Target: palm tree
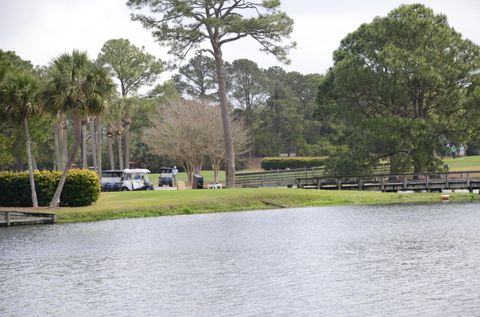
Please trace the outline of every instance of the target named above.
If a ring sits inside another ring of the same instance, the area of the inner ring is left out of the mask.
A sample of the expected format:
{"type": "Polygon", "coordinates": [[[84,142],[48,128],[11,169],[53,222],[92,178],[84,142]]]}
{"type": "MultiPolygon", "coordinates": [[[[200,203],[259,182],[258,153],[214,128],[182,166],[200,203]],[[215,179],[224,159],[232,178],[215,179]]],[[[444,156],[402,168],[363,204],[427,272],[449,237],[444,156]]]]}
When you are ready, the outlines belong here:
{"type": "Polygon", "coordinates": [[[63,54],[54,60],[50,70],[48,85],[46,92],[47,104],[54,109],[73,117],[73,122],[74,142],[58,185],[54,195],[50,204],[51,208],[59,206],[60,196],[65,182],[67,174],[77,154],[81,139],[81,122],[89,115],[95,115],[104,111],[106,102],[109,93],[108,86],[112,89],[114,87],[106,72],[99,70],[89,58],[85,52],[80,52],[75,50],[70,54],[63,54]]]}
{"type": "Polygon", "coordinates": [[[1,87],[1,102],[4,113],[13,120],[18,120],[22,125],[25,131],[27,159],[28,157],[29,176],[31,189],[32,203],[33,207],[38,207],[38,202],[37,198],[33,173],[33,159],[31,149],[31,142],[28,123],[28,119],[33,115],[39,113],[41,109],[40,105],[41,87],[41,83],[39,79],[32,74],[27,72],[9,73],[1,87]]]}

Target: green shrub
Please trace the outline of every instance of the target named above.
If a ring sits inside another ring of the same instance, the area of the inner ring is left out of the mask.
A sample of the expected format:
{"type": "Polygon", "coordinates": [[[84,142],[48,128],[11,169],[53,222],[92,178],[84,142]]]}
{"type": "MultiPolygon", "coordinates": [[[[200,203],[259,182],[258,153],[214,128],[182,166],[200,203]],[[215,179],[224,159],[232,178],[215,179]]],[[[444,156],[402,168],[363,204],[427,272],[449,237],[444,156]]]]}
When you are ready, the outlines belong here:
{"type": "Polygon", "coordinates": [[[89,170],[81,170],[78,169],[74,170],[70,170],[67,177],[61,196],[61,204],[71,206],[83,206],[90,205],[98,199],[100,192],[100,182],[96,173],[89,170]]]}
{"type": "Polygon", "coordinates": [[[280,157],[278,158],[267,158],[263,159],[261,165],[262,169],[267,170],[275,170],[294,169],[307,168],[320,167],[324,166],[326,157],[280,157]]]}
{"type": "MultiPolygon", "coordinates": [[[[67,177],[61,196],[61,206],[82,206],[89,205],[98,199],[100,190],[100,183],[98,177],[94,172],[86,170],[70,170],[67,177]]],[[[32,206],[30,185],[28,172],[0,172],[0,206],[21,207],[25,207],[32,206]]],[[[46,206],[50,203],[61,176],[61,172],[55,171],[36,171],[34,175],[38,202],[40,206],[46,206]]]]}

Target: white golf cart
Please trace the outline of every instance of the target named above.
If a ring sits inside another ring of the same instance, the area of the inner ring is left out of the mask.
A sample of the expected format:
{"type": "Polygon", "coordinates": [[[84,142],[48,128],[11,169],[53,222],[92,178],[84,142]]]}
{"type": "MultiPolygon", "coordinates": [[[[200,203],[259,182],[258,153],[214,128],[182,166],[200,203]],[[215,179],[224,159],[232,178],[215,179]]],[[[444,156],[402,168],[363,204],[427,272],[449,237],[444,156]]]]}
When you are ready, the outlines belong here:
{"type": "Polygon", "coordinates": [[[102,191],[123,191],[146,190],[153,190],[153,184],[149,180],[148,174],[151,172],[147,169],[126,169],[122,170],[106,170],[102,172],[101,183],[101,187],[102,191]]]}
{"type": "Polygon", "coordinates": [[[147,169],[124,169],[124,175],[123,184],[124,190],[134,191],[135,190],[154,190],[153,184],[149,180],[148,174],[151,172],[147,169]]]}

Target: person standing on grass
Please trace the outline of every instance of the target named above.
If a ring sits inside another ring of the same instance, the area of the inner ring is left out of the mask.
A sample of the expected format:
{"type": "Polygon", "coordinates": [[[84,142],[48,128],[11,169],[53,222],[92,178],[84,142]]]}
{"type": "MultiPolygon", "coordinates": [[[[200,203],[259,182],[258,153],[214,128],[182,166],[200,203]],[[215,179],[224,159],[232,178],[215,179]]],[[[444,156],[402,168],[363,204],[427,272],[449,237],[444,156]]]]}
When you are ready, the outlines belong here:
{"type": "Polygon", "coordinates": [[[463,145],[462,144],[459,148],[459,154],[458,152],[459,157],[461,157],[465,156],[465,146],[463,145]]]}
{"type": "Polygon", "coordinates": [[[457,151],[457,147],[456,149],[455,145],[451,145],[450,151],[451,149],[451,155],[454,160],[456,157],[457,151]]]}

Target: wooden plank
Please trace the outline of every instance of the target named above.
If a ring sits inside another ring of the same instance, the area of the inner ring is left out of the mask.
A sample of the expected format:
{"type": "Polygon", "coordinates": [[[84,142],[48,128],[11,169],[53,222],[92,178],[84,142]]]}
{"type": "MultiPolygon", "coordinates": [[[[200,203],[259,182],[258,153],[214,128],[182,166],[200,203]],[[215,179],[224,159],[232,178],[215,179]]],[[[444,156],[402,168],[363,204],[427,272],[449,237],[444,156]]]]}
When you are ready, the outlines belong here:
{"type": "Polygon", "coordinates": [[[13,211],[0,211],[0,226],[22,225],[31,224],[51,224],[56,222],[56,214],[50,213],[27,212],[13,211]]]}

